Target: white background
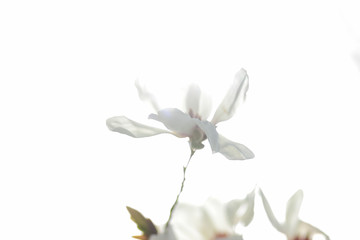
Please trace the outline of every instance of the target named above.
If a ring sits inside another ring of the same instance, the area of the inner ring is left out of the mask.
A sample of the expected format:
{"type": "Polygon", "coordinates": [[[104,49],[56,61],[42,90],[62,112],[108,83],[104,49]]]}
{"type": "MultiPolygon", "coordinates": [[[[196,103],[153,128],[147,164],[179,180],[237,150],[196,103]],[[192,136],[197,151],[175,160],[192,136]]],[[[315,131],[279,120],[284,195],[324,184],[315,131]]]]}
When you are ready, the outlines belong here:
{"type": "MultiPolygon", "coordinates": [[[[0,239],[130,239],[131,235],[139,233],[124,207],[128,205],[140,210],[158,224],[163,224],[179,189],[182,176],[182,168],[189,154],[187,140],[165,135],[143,139],[135,139],[108,131],[105,122],[107,118],[123,114],[142,123],[153,124],[147,117],[152,109],[138,99],[134,81],[139,78],[157,97],[161,106],[180,107],[188,84],[195,82],[211,97],[214,110],[231,84],[234,74],[241,68],[245,68],[251,80],[246,103],[240,106],[235,116],[229,121],[219,124],[218,131],[226,137],[244,144],[253,150],[256,156],[254,160],[233,162],[227,160],[219,154],[212,155],[208,144],[194,156],[190,166],[182,200],[200,204],[211,194],[225,201],[235,198],[241,198],[255,186],[262,187],[280,219],[284,211],[287,199],[300,187],[305,195],[300,217],[323,230],[333,239],[354,239],[357,235],[360,196],[358,192],[359,172],[360,118],[358,114],[360,102],[359,45],[360,35],[355,1],[99,1],[1,1],[0,9],[0,239]]],[[[286,239],[275,231],[267,220],[258,198],[254,221],[244,234],[245,239],[286,239]]]]}

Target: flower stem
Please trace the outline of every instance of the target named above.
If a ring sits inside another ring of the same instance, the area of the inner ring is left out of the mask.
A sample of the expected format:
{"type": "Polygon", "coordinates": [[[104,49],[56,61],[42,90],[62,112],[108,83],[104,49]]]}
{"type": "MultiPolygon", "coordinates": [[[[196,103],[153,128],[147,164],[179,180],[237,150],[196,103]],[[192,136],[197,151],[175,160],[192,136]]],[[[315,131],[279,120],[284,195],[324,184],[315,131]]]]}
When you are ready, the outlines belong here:
{"type": "Polygon", "coordinates": [[[186,179],[186,171],[190,162],[191,159],[195,152],[195,150],[191,149],[191,153],[187,163],[186,166],[183,167],[183,178],[180,190],[177,196],[175,201],[170,210],[170,214],[165,226],[165,229],[169,227],[168,226],[171,220],[173,213],[173,211],[177,204],[180,196],[183,190],[185,181],[186,179]]]}

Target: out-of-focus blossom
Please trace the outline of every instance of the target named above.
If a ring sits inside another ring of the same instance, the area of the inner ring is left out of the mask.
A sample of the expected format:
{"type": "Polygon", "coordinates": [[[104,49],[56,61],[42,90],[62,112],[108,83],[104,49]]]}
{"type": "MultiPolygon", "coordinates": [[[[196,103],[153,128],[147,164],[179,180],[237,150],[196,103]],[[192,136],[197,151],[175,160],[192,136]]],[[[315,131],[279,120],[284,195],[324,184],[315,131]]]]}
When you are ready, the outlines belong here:
{"type": "Polygon", "coordinates": [[[275,216],[264,194],[260,188],[259,193],[262,199],[263,204],[267,215],[272,225],[280,232],[286,235],[288,240],[309,240],[313,239],[313,236],[319,234],[323,236],[328,240],[330,239],[326,234],[317,228],[299,219],[298,215],[301,205],[303,198],[303,194],[302,190],[298,190],[288,201],[287,204],[285,220],[283,223],[280,223],[275,216]]]}
{"type": "Polygon", "coordinates": [[[197,206],[181,203],[176,207],[172,223],[175,232],[179,239],[184,240],[243,240],[242,236],[235,231],[236,227],[240,224],[246,226],[252,221],[254,213],[254,190],[244,199],[240,200],[233,200],[224,204],[217,199],[211,198],[206,201],[203,206],[197,206]]]}
{"type": "Polygon", "coordinates": [[[169,225],[164,231],[155,235],[151,235],[149,239],[150,240],[178,240],[178,239],[175,235],[171,225],[169,225]]]}
{"type": "Polygon", "coordinates": [[[242,144],[231,141],[216,132],[216,124],[229,119],[234,115],[237,105],[245,99],[249,83],[248,76],[245,70],[241,69],[235,76],[234,82],[222,102],[217,109],[211,121],[206,120],[208,114],[206,113],[208,108],[201,100],[201,92],[199,87],[195,85],[191,86],[188,91],[185,102],[186,108],[186,113],[176,108],[170,108],[160,109],[158,104],[154,96],[136,82],[136,86],[141,99],[150,102],[157,114],[150,114],[149,118],[163,123],[167,130],[148,126],[131,120],[124,116],[111,117],[107,121],[107,125],[110,130],[131,136],[137,138],[148,137],[163,133],[169,133],[181,138],[188,137],[192,151],[203,148],[202,142],[207,139],[209,142],[213,153],[219,152],[223,154],[227,159],[238,160],[250,159],[254,157],[252,151],[242,144]]]}
{"type": "Polygon", "coordinates": [[[131,217],[131,221],[132,219],[136,224],[138,228],[142,233],[142,235],[137,236],[133,236],[133,238],[143,240],[177,240],[177,239],[171,226],[171,225],[164,229],[159,231],[159,227],[156,227],[150,219],[145,217],[138,211],[137,210],[130,207],[126,207],[131,217]]]}

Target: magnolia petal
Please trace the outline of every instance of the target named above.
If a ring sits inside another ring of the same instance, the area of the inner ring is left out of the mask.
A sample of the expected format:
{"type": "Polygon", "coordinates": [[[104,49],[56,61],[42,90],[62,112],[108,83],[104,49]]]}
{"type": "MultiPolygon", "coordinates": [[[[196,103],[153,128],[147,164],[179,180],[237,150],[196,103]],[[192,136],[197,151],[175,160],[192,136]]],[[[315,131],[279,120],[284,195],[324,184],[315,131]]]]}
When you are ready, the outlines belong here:
{"type": "Polygon", "coordinates": [[[247,195],[245,199],[238,200],[238,199],[233,200],[227,203],[226,207],[228,219],[229,221],[232,225],[236,225],[240,222],[243,226],[247,226],[252,220],[254,216],[254,206],[255,190],[252,191],[252,192],[247,195]],[[238,213],[240,208],[245,208],[241,215],[239,214],[238,213]]]}
{"type": "Polygon", "coordinates": [[[243,237],[240,235],[232,235],[228,237],[223,238],[225,237],[216,238],[215,240],[243,240],[243,237]]]}
{"type": "Polygon", "coordinates": [[[207,94],[204,92],[202,92],[201,95],[200,100],[200,104],[198,112],[201,120],[202,118],[203,120],[208,119],[209,116],[211,112],[212,108],[212,101],[211,96],[207,94]]]}
{"type": "Polygon", "coordinates": [[[232,141],[227,139],[221,135],[219,133],[218,137],[219,147],[219,152],[225,156],[227,158],[231,160],[242,160],[251,159],[255,157],[254,153],[248,148],[242,144],[238,143],[232,141]]]}
{"type": "Polygon", "coordinates": [[[211,222],[213,224],[211,224],[216,233],[220,233],[225,234],[232,235],[233,233],[234,226],[232,225],[228,222],[228,218],[226,210],[226,205],[217,199],[213,198],[209,198],[204,204],[203,206],[205,214],[206,218],[207,216],[207,221],[211,222]]]}
{"type": "Polygon", "coordinates": [[[107,119],[106,123],[109,129],[112,131],[118,132],[135,138],[139,138],[152,136],[163,133],[172,133],[168,131],[161,129],[148,126],[131,120],[124,116],[116,116],[118,117],[114,117],[107,119]]]}
{"type": "Polygon", "coordinates": [[[259,189],[259,193],[262,199],[263,205],[266,213],[271,223],[278,231],[286,234],[285,230],[283,225],[279,223],[277,219],[276,219],[270,206],[267,199],[266,198],[264,194],[261,189],[259,189]]]}
{"type": "Polygon", "coordinates": [[[216,130],[215,126],[211,123],[207,121],[201,121],[197,119],[194,119],[194,121],[197,125],[205,134],[209,142],[213,153],[215,153],[219,151],[219,135],[217,131],[216,130]]]}
{"type": "Polygon", "coordinates": [[[202,208],[198,206],[182,203],[181,203],[176,206],[171,222],[171,224],[174,228],[176,235],[179,239],[194,240],[192,239],[201,240],[206,240],[211,238],[215,233],[213,229],[208,227],[211,223],[206,221],[204,218],[204,212],[202,208]]]}
{"type": "Polygon", "coordinates": [[[211,100],[210,96],[203,92],[200,91],[202,90],[198,87],[199,86],[194,84],[189,87],[186,97],[185,102],[185,108],[187,112],[191,116],[197,118],[201,120],[207,119],[211,111],[211,100]]]}
{"type": "Polygon", "coordinates": [[[184,113],[178,109],[174,108],[167,108],[159,111],[158,110],[158,114],[151,114],[150,113],[149,118],[163,123],[168,129],[178,134],[183,137],[190,137],[193,133],[196,126],[194,119],[189,116],[190,115],[184,113]]]}
{"type": "Polygon", "coordinates": [[[297,192],[293,194],[293,196],[289,199],[287,203],[286,214],[285,222],[284,226],[290,235],[294,232],[295,232],[299,221],[299,217],[298,217],[303,198],[303,192],[302,190],[298,190],[297,192]]]}
{"type": "Polygon", "coordinates": [[[175,235],[174,231],[171,226],[168,226],[164,232],[156,235],[151,235],[149,239],[150,240],[177,240],[176,236],[175,235]]]}
{"type": "Polygon", "coordinates": [[[244,69],[241,69],[240,71],[236,73],[233,84],[228,91],[226,95],[216,111],[211,122],[215,125],[220,122],[223,121],[230,119],[234,114],[237,107],[239,103],[245,101],[246,95],[249,85],[249,81],[247,73],[244,69]]]}
{"type": "Polygon", "coordinates": [[[152,106],[156,112],[159,111],[159,107],[155,97],[149,92],[148,91],[145,87],[140,85],[139,81],[137,80],[135,83],[135,85],[138,91],[139,98],[143,101],[148,101],[152,106]]]}
{"type": "Polygon", "coordinates": [[[295,236],[306,238],[306,237],[310,237],[311,240],[314,235],[322,235],[324,236],[326,240],[330,240],[330,237],[322,231],[314,226],[306,222],[299,220],[298,228],[296,232],[293,236],[288,236],[291,237],[297,237],[295,236]]]}
{"type": "Polygon", "coordinates": [[[190,114],[190,113],[195,114],[195,115],[199,113],[199,105],[200,101],[201,91],[198,85],[192,84],[189,88],[186,97],[186,99],[185,103],[186,107],[186,111],[190,114]]]}

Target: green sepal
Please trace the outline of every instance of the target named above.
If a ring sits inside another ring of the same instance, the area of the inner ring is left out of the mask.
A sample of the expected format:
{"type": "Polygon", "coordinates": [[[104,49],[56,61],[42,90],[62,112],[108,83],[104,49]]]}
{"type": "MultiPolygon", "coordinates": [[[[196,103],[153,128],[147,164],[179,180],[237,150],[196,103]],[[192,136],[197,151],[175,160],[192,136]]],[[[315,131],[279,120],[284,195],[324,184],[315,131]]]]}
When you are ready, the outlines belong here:
{"type": "Polygon", "coordinates": [[[138,211],[132,208],[127,206],[126,208],[130,214],[132,222],[133,220],[137,225],[138,229],[143,232],[143,234],[147,237],[149,237],[154,234],[156,235],[157,234],[157,230],[155,226],[151,220],[147,218],[146,218],[138,211]]]}

